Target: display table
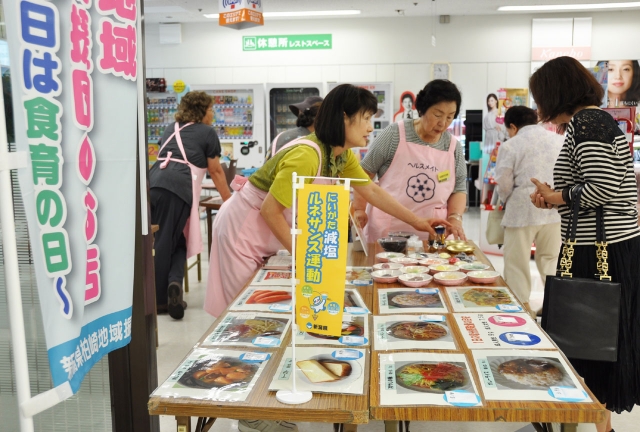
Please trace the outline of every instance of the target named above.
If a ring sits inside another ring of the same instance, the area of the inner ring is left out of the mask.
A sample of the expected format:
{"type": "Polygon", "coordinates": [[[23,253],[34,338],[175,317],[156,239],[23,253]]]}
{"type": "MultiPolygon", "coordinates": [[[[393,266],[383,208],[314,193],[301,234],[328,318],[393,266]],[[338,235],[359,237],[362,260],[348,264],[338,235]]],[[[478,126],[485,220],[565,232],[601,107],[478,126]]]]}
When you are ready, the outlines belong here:
{"type": "MultiPolygon", "coordinates": [[[[344,423],[344,431],[356,431],[358,424],[364,424],[370,420],[383,420],[387,431],[397,431],[399,420],[464,422],[468,421],[554,423],[564,423],[563,430],[574,431],[577,423],[595,423],[604,420],[605,407],[598,403],[573,403],[530,401],[488,401],[482,398],[482,407],[465,407],[421,405],[382,406],[380,402],[379,353],[389,354],[389,351],[374,351],[373,340],[366,352],[364,394],[357,395],[314,393],[312,401],[299,405],[287,405],[277,402],[274,391],[268,390],[272,377],[277,373],[279,364],[286,348],[290,344],[291,332],[287,333],[279,348],[268,349],[272,356],[245,402],[226,402],[178,397],[151,397],[148,406],[150,415],[172,415],[176,417],[179,432],[190,430],[191,416],[200,417],[199,424],[211,424],[216,418],[255,419],[335,423],[344,423]]],[[[403,287],[399,284],[382,284],[374,283],[373,286],[361,286],[357,287],[366,305],[376,316],[379,312],[378,289],[403,287]]],[[[378,244],[368,244],[369,254],[367,258],[363,252],[354,252],[351,243],[349,249],[348,264],[354,266],[370,266],[375,262],[375,253],[380,252],[378,244]]],[[[455,326],[451,326],[457,347],[455,351],[436,351],[440,353],[462,353],[466,355],[469,365],[473,365],[471,351],[465,345],[460,330],[455,326]]],[[[220,321],[219,317],[194,348],[198,348],[220,321]]],[[[485,255],[476,248],[477,261],[490,264],[485,255]]],[[[369,338],[373,339],[373,318],[369,314],[369,338]]],[[[500,277],[497,282],[486,286],[507,286],[500,277]]],[[[447,296],[443,296],[449,311],[453,310],[451,302],[447,296]]],[[[475,366],[470,368],[473,372],[475,381],[480,383],[475,366]]],[[[402,352],[437,352],[434,350],[407,350],[402,352]]],[[[442,314],[453,321],[452,313],[442,314]]],[[[593,401],[597,399],[584,387],[593,401]]],[[[443,288],[432,282],[429,287],[443,288]]],[[[240,349],[237,347],[225,347],[225,349],[240,349]]]]}

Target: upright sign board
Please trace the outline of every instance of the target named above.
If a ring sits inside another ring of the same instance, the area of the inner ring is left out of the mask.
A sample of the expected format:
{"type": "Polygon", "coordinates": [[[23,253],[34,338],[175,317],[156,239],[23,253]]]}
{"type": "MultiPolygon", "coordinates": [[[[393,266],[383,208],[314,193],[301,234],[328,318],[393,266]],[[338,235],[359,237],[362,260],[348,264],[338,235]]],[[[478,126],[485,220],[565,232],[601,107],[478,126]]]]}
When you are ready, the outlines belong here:
{"type": "Polygon", "coordinates": [[[53,385],[66,392],[76,393],[89,369],[106,354],[130,343],[134,258],[136,191],[138,36],[137,30],[138,4],[136,0],[52,0],[18,0],[4,4],[5,9],[11,65],[17,151],[28,153],[29,165],[18,173],[28,223],[53,385]]]}
{"type": "Polygon", "coordinates": [[[219,25],[239,30],[256,26],[264,25],[262,4],[262,0],[219,0],[219,25]]]}

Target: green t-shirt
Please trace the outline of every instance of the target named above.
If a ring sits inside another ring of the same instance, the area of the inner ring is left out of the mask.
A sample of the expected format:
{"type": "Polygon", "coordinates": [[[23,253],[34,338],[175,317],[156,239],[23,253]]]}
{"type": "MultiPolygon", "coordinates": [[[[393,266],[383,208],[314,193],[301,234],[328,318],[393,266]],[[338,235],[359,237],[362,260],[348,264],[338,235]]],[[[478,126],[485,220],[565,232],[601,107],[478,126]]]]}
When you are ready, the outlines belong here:
{"type": "MultiPolygon", "coordinates": [[[[292,173],[296,172],[298,176],[317,176],[319,161],[317,151],[309,145],[299,144],[281,151],[271,158],[249,178],[250,182],[261,190],[270,192],[279,203],[289,209],[292,204],[292,173]]],[[[332,177],[353,178],[366,180],[366,182],[358,182],[358,185],[366,185],[371,181],[369,177],[361,167],[354,154],[350,149],[335,157],[327,152],[325,147],[318,139],[314,133],[304,138],[317,143],[322,153],[323,160],[321,177],[332,177]]],[[[313,178],[305,179],[305,184],[313,183],[313,178]]]]}

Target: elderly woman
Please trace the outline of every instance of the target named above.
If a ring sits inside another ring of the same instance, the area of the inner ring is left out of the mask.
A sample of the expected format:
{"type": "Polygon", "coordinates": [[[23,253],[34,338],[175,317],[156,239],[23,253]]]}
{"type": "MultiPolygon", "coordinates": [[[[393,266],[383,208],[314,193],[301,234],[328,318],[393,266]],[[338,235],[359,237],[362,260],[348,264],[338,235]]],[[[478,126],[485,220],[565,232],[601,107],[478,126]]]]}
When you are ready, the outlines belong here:
{"type": "MultiPolygon", "coordinates": [[[[381,187],[414,213],[430,218],[446,218],[451,226],[446,230],[457,238],[465,239],[462,223],[462,216],[466,207],[466,167],[462,145],[446,130],[459,113],[461,102],[461,94],[455,85],[447,80],[432,80],[418,93],[415,104],[420,118],[403,120],[389,126],[376,138],[360,165],[372,179],[377,176],[381,187]]],[[[393,231],[411,232],[426,240],[429,233],[420,233],[403,221],[388,215],[369,205],[356,194],[354,202],[354,215],[363,228],[367,242],[373,242],[393,231]]]]}
{"type": "Polygon", "coordinates": [[[231,196],[219,159],[221,152],[219,140],[211,125],[213,120],[213,99],[204,92],[189,92],[182,99],[175,117],[175,122],[168,125],[161,140],[158,160],[150,170],[150,181],[151,215],[152,223],[159,225],[159,230],[155,235],[155,276],[157,309],[159,313],[168,311],[172,318],[179,319],[183,317],[186,304],[182,299],[182,284],[186,259],[201,252],[202,244],[198,207],[202,180],[208,170],[223,200],[227,200],[231,196]]]}

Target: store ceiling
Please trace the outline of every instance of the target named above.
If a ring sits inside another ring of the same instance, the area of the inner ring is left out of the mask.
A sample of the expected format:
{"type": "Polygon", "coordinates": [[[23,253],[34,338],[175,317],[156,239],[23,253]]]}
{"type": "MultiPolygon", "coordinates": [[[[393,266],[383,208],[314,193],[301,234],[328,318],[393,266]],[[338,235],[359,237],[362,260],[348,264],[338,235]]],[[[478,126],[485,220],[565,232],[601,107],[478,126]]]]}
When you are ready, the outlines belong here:
{"type": "MultiPolygon", "coordinates": [[[[334,10],[355,9],[360,10],[361,14],[349,18],[396,17],[400,15],[396,10],[401,10],[405,17],[440,15],[483,15],[496,14],[499,6],[515,6],[569,4],[604,3],[611,3],[611,0],[540,0],[534,1],[528,0],[375,0],[262,0],[264,12],[334,10]]],[[[202,14],[212,14],[218,12],[218,0],[144,0],[145,18],[147,23],[170,22],[210,22],[215,20],[205,18],[202,14]]],[[[280,19],[310,19],[306,18],[265,18],[266,21],[280,19]]],[[[632,0],[613,0],[617,2],[628,2],[632,0]]]]}

